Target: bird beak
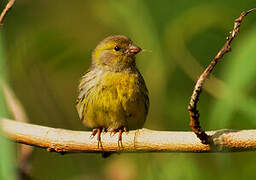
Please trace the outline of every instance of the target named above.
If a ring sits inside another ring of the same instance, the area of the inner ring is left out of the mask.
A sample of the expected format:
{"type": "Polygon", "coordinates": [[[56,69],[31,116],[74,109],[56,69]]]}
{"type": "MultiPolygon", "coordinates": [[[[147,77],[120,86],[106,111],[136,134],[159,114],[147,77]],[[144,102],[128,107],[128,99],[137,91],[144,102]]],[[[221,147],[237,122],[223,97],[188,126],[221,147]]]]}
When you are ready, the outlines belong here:
{"type": "Polygon", "coordinates": [[[128,50],[128,54],[133,55],[137,54],[138,53],[142,50],[140,47],[134,45],[130,45],[128,50]]]}

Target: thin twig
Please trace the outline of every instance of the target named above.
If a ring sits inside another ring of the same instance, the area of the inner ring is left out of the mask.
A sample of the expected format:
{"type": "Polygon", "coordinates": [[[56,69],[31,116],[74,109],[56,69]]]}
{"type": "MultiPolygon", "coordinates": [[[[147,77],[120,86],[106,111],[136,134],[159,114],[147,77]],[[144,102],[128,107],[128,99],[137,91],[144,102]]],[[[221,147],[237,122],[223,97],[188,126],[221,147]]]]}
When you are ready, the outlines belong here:
{"type": "Polygon", "coordinates": [[[231,50],[231,49],[230,45],[233,39],[238,35],[240,26],[243,20],[246,15],[253,11],[256,11],[256,7],[245,12],[242,12],[240,16],[236,19],[235,18],[234,26],[233,30],[230,33],[229,38],[228,36],[224,45],[214,58],[209,65],[201,75],[197,81],[192,94],[188,108],[190,115],[190,125],[193,131],[201,141],[204,144],[209,144],[211,141],[211,139],[200,126],[199,116],[199,112],[197,109],[197,102],[198,104],[200,93],[201,95],[203,85],[205,81],[219,60],[227,53],[231,50]]]}
{"type": "Polygon", "coordinates": [[[13,141],[43,148],[50,152],[58,152],[62,154],[67,153],[73,153],[82,152],[87,153],[118,152],[227,152],[256,151],[256,130],[227,130],[209,131],[208,134],[212,136],[213,142],[211,145],[202,144],[199,139],[195,136],[193,132],[178,132],[156,131],[145,129],[140,129],[133,131],[129,131],[128,134],[123,133],[122,143],[122,147],[118,147],[118,134],[114,135],[114,136],[109,133],[103,133],[101,138],[102,142],[102,146],[98,147],[97,137],[91,138],[91,132],[66,130],[41,126],[4,119],[0,119],[2,130],[3,128],[3,134],[13,141]]]}
{"type": "Polygon", "coordinates": [[[15,2],[15,0],[9,0],[9,1],[6,6],[2,12],[0,16],[0,26],[4,25],[2,23],[2,22],[4,19],[4,18],[9,10],[11,9],[15,2]]]}

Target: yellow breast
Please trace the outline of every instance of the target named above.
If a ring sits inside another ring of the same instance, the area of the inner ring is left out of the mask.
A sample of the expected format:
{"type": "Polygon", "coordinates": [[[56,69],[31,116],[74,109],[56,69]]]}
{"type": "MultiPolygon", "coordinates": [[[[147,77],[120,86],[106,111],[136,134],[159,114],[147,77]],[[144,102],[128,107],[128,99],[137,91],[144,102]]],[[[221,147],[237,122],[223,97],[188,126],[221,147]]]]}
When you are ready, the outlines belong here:
{"type": "MultiPolygon", "coordinates": [[[[84,124],[92,128],[101,127],[105,127],[109,129],[117,129],[121,127],[126,127],[130,129],[133,129],[142,127],[146,118],[148,109],[148,101],[147,90],[141,75],[137,73],[121,72],[106,72],[97,77],[97,81],[93,82],[96,84],[88,91],[86,95],[82,100],[77,106],[82,114],[84,124]]],[[[86,83],[83,85],[86,86],[86,83]]]]}

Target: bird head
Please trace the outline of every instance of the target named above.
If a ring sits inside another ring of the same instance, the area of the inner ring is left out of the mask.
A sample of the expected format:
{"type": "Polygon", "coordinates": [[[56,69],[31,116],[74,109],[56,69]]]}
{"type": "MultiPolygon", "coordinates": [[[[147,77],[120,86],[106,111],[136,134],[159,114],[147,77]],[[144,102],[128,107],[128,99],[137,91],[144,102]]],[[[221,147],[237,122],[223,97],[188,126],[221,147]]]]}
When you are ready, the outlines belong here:
{"type": "Polygon", "coordinates": [[[109,36],[99,43],[93,52],[92,57],[92,63],[94,66],[98,66],[112,70],[116,71],[120,71],[126,68],[129,68],[135,66],[135,55],[141,51],[141,48],[133,44],[133,43],[128,37],[121,35],[117,35],[115,36],[109,36]]]}

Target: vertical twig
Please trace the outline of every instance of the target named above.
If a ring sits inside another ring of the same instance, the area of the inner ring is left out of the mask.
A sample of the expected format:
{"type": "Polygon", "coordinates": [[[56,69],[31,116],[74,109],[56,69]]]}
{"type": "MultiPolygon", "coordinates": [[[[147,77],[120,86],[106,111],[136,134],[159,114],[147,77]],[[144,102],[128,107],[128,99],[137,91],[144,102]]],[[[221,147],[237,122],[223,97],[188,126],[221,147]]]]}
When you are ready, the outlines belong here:
{"type": "Polygon", "coordinates": [[[241,13],[241,14],[236,20],[235,18],[234,26],[233,30],[230,33],[229,38],[228,36],[225,43],[223,46],[205,70],[198,79],[193,91],[188,108],[190,115],[190,125],[193,131],[201,141],[204,144],[208,144],[210,143],[210,139],[209,137],[201,127],[200,125],[199,116],[199,112],[197,109],[197,102],[198,104],[200,93],[201,95],[203,85],[208,76],[211,72],[219,60],[227,53],[231,50],[231,49],[230,45],[233,39],[238,35],[240,26],[243,20],[246,15],[253,11],[256,11],[256,7],[247,11],[241,13]]]}
{"type": "Polygon", "coordinates": [[[11,9],[15,2],[15,0],[9,0],[9,1],[6,6],[2,12],[0,16],[0,26],[4,25],[2,23],[2,22],[8,11],[11,9]]]}

